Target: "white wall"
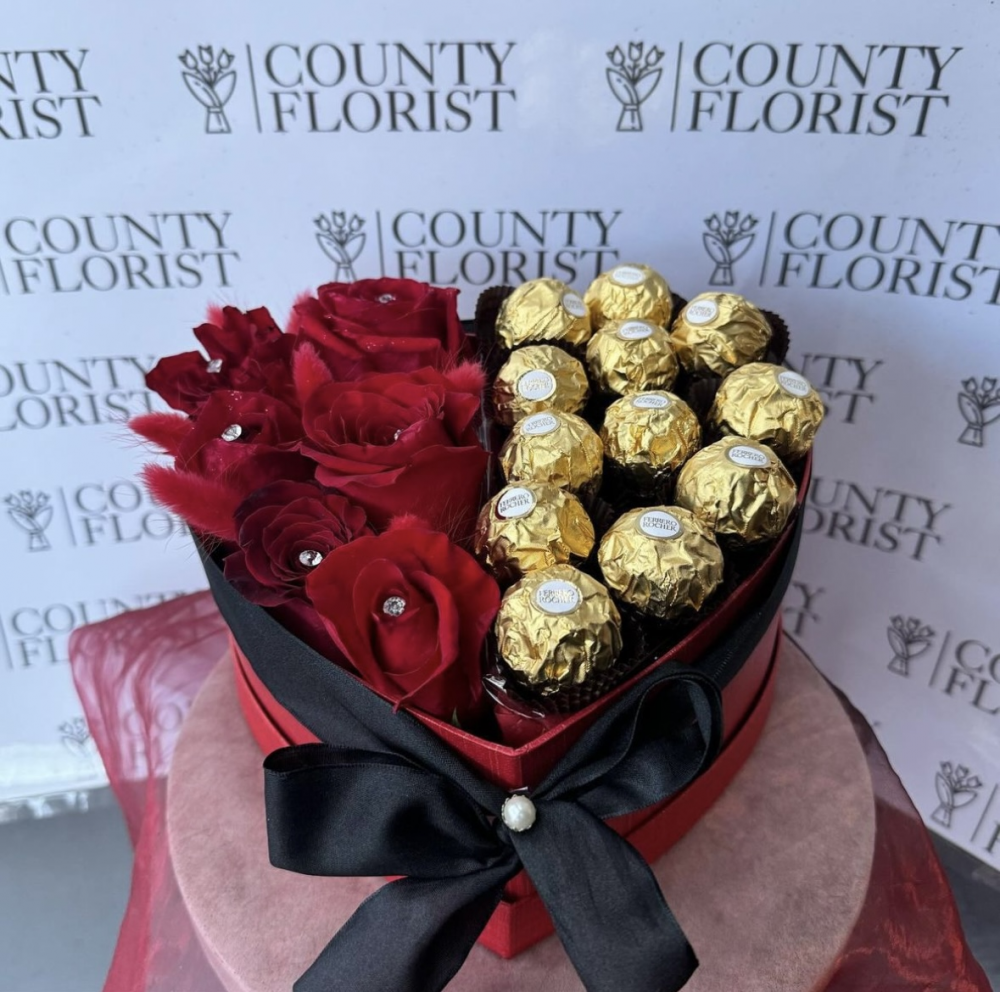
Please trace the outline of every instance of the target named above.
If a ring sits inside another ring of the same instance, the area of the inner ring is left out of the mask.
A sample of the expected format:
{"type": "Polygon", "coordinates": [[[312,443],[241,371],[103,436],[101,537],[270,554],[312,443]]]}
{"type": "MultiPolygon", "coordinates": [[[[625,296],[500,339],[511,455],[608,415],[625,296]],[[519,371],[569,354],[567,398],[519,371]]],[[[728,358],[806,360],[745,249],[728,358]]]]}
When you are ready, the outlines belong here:
{"type": "Polygon", "coordinates": [[[337,274],[319,235],[358,215],[366,237],[342,277],[399,274],[462,286],[466,316],[481,285],[552,273],[583,288],[615,259],[650,260],[687,296],[732,276],[734,288],[786,316],[793,330],[792,360],[827,394],[831,412],[819,442],[807,538],[786,618],[807,649],[873,722],[922,812],[960,845],[1000,865],[1000,627],[996,607],[1000,424],[967,431],[967,422],[1000,416],[1000,408],[962,397],[967,380],[1000,379],[1000,200],[992,176],[1000,149],[1000,19],[990,3],[893,2],[673,4],[525,3],[247,4],[182,0],[166,5],[61,2],[21,6],[6,19],[0,54],[0,495],[45,493],[49,504],[27,516],[0,502],[0,801],[97,780],[93,750],[74,722],[80,715],[66,664],[66,633],[74,626],[204,585],[182,525],[147,502],[132,480],[142,455],[119,425],[124,414],[149,408],[142,373],[161,355],[193,346],[189,333],[209,300],[268,306],[283,317],[296,293],[337,274]],[[626,107],[630,87],[607,73],[637,55],[648,73],[636,83],[642,107],[626,107]],[[895,616],[930,629],[893,646],[887,633],[895,616]],[[740,226],[745,237],[722,249],[705,234],[740,226]],[[209,46],[217,80],[207,84],[199,46],[209,46]],[[180,57],[188,51],[202,69],[186,84],[180,57]],[[957,792],[958,766],[976,785],[957,792]]]}

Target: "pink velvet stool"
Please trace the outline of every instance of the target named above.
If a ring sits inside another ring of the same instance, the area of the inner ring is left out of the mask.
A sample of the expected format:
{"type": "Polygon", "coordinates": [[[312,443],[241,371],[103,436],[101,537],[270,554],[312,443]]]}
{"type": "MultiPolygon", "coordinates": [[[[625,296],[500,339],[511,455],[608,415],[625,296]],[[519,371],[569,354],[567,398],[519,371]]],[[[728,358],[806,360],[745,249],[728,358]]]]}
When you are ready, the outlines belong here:
{"type": "MultiPolygon", "coordinates": [[[[782,651],[773,710],[757,748],[721,798],[681,842],[654,865],[654,873],[702,964],[684,992],[807,992],[822,988],[853,928],[865,900],[874,851],[875,813],[869,766],[847,714],[831,690],[798,649],[786,640],[782,651]]],[[[175,752],[168,782],[167,827],[175,874],[195,928],[219,978],[230,992],[290,992],[292,985],[365,897],[385,882],[378,878],[310,878],[272,868],[268,862],[260,753],[244,723],[235,697],[231,663],[225,658],[206,681],[189,714],[175,752]]],[[[582,986],[556,937],[551,937],[512,960],[503,960],[477,945],[449,987],[449,992],[582,992],[582,986]]]]}

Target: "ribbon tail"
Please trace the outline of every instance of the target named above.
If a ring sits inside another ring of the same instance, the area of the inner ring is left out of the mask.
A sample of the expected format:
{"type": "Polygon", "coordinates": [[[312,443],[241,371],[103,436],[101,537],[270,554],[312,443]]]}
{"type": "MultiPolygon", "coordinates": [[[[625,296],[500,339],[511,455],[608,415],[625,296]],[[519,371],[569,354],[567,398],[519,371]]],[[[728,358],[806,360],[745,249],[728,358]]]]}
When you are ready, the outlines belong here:
{"type": "Polygon", "coordinates": [[[679,992],[699,965],[696,955],[664,899],[653,873],[635,849],[594,815],[575,803],[552,801],[540,806],[537,828],[510,837],[548,911],[587,992],[679,992]]]}
{"type": "Polygon", "coordinates": [[[504,884],[520,867],[512,855],[500,864],[465,875],[443,879],[404,878],[387,884],[368,897],[294,985],[295,992],[440,992],[460,968],[500,900],[504,884]]]}

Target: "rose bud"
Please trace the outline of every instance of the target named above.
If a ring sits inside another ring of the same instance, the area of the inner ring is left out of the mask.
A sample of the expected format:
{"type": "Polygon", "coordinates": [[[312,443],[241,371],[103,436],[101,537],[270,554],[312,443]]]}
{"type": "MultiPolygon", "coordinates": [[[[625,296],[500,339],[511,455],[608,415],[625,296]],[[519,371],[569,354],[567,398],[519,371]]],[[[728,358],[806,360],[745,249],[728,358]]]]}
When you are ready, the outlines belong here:
{"type": "Polygon", "coordinates": [[[469,536],[478,511],[483,477],[488,457],[479,442],[475,424],[480,411],[483,372],[476,366],[463,366],[445,375],[429,367],[410,373],[374,374],[354,382],[328,382],[315,389],[303,403],[303,426],[306,437],[300,446],[303,454],[316,463],[316,479],[364,509],[375,527],[384,527],[392,517],[417,509],[433,527],[463,540],[469,536]]]}
{"type": "Polygon", "coordinates": [[[414,280],[383,278],[344,283],[332,283],[319,287],[316,296],[300,298],[294,306],[288,329],[291,334],[306,338],[315,344],[338,380],[354,379],[369,372],[410,372],[426,367],[444,370],[456,364],[467,353],[466,337],[458,316],[457,301],[458,290],[434,287],[414,280]]]}
{"type": "Polygon", "coordinates": [[[500,603],[500,588],[471,555],[454,544],[442,533],[409,527],[392,529],[376,537],[362,537],[333,550],[306,578],[306,593],[341,651],[366,684],[398,706],[417,708],[446,721],[473,726],[483,701],[481,658],[484,641],[500,603]]]}
{"type": "Polygon", "coordinates": [[[295,400],[289,362],[295,338],[284,336],[266,308],[257,308],[244,313],[234,307],[213,308],[209,312],[209,321],[194,329],[194,334],[207,353],[207,358],[199,352],[188,352],[163,358],[146,376],[146,385],[173,408],[191,414],[196,414],[215,391],[224,390],[252,393],[261,392],[286,402],[295,400]]]}
{"type": "Polygon", "coordinates": [[[339,495],[323,490],[317,483],[277,481],[248,496],[235,511],[239,550],[227,556],[224,563],[224,577],[248,599],[260,605],[272,607],[304,595],[305,579],[334,549],[369,532],[364,511],[339,495]]]}

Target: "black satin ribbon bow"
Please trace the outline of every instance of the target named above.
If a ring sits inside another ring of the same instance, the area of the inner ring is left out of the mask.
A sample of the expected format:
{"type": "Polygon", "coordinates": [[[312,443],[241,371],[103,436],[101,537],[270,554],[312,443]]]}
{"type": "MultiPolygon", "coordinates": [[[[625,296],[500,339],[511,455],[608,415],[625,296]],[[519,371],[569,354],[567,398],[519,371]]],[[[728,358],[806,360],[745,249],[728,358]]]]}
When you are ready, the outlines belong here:
{"type": "Polygon", "coordinates": [[[572,747],[530,797],[538,812],[534,826],[518,834],[507,829],[500,816],[507,792],[483,779],[420,722],[389,704],[285,630],[266,611],[244,600],[225,580],[215,561],[203,554],[214,597],[249,662],[276,699],[325,743],[281,748],[265,760],[265,790],[270,857],[273,865],[304,874],[335,876],[403,875],[366,899],[295,985],[295,992],[440,992],[459,968],[499,902],[505,882],[526,868],[586,989],[591,992],[678,992],[697,967],[697,960],[643,858],[602,820],[648,807],[677,793],[711,763],[720,745],[722,714],[719,688],[749,655],[774,617],[791,576],[799,536],[796,531],[780,575],[763,603],[748,614],[692,669],[667,664],[652,671],[613,704],[572,747]]]}

